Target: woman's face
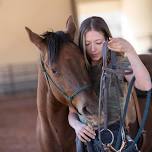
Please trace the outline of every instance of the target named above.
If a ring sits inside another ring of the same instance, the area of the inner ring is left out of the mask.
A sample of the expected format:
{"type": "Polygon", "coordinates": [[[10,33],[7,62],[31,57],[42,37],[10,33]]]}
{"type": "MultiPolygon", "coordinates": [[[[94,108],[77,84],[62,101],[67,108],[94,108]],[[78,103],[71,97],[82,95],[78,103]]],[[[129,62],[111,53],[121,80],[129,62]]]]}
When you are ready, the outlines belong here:
{"type": "Polygon", "coordinates": [[[93,30],[89,31],[88,31],[85,36],[85,43],[87,55],[91,58],[92,62],[95,62],[101,59],[102,55],[101,53],[101,49],[102,45],[105,40],[103,32],[100,32],[93,30]]]}

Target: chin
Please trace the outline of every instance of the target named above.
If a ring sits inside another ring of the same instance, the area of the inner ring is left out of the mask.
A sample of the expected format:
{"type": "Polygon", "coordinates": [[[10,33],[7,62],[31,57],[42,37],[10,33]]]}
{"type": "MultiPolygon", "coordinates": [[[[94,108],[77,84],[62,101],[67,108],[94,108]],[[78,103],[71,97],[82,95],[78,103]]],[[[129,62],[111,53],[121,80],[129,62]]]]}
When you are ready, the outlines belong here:
{"type": "Polygon", "coordinates": [[[93,63],[94,62],[98,62],[101,58],[92,58],[93,63]]]}

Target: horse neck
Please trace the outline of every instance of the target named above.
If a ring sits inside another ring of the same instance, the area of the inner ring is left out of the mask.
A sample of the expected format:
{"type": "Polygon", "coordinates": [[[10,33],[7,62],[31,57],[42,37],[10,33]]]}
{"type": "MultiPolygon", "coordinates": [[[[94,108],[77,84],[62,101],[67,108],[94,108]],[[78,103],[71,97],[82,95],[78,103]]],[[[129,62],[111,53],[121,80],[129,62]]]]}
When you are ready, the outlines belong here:
{"type": "Polygon", "coordinates": [[[38,72],[38,79],[37,94],[37,104],[38,112],[41,111],[46,111],[47,98],[48,86],[44,75],[42,71],[41,67],[39,67],[38,72]]]}

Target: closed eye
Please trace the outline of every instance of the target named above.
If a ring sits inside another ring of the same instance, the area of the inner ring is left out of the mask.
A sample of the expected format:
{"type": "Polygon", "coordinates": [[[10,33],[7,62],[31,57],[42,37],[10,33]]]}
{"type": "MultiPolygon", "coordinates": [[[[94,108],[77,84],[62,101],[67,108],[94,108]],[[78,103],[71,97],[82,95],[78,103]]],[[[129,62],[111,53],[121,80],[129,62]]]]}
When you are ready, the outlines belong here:
{"type": "Polygon", "coordinates": [[[105,42],[102,40],[98,40],[97,39],[96,44],[103,44],[105,42]]]}
{"type": "Polygon", "coordinates": [[[53,74],[57,74],[57,70],[53,68],[51,69],[53,74]]]}
{"type": "Polygon", "coordinates": [[[96,42],[96,44],[100,45],[101,44],[103,43],[101,42],[96,42]]]}
{"type": "Polygon", "coordinates": [[[89,43],[84,44],[87,46],[88,46],[91,44],[89,43]]]}
{"type": "Polygon", "coordinates": [[[60,74],[60,73],[56,68],[52,68],[51,70],[52,72],[55,76],[59,76],[60,74]]]}

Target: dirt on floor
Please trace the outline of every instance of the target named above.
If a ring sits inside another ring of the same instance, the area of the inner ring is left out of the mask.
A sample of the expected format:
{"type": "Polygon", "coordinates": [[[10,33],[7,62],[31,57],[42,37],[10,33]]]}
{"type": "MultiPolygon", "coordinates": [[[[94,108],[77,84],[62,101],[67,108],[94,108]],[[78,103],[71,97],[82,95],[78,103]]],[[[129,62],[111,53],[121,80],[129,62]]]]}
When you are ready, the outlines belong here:
{"type": "Polygon", "coordinates": [[[36,122],[37,116],[36,101],[36,97],[34,96],[25,96],[21,95],[23,96],[12,97],[14,96],[4,97],[0,98],[0,152],[40,152],[39,147],[39,145],[36,138],[36,122]]]}

